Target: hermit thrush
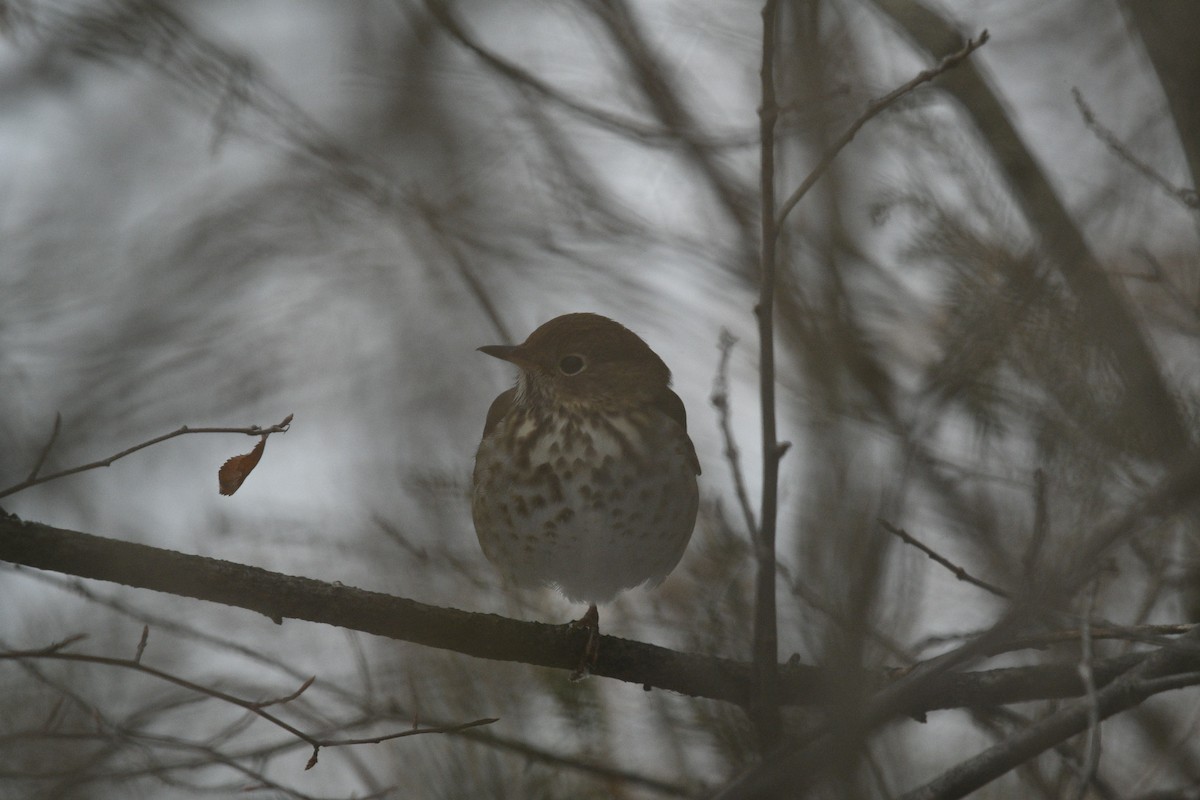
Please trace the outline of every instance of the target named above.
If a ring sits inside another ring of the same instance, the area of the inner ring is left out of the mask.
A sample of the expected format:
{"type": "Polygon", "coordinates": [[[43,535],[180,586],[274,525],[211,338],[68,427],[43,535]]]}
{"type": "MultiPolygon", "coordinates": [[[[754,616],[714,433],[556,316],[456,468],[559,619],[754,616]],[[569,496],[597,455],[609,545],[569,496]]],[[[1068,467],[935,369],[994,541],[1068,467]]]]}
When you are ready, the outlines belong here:
{"type": "Polygon", "coordinates": [[[518,385],[496,397],[489,410],[473,473],[473,519],[484,555],[518,586],[554,585],[571,601],[589,603],[588,613],[578,622],[590,630],[585,660],[594,660],[598,627],[596,606],[628,588],[661,582],[678,563],[690,538],[697,514],[699,463],[687,432],[684,404],[670,388],[670,370],[640,337],[614,321],[596,314],[578,313],[557,317],[535,330],[522,345],[482,346],[479,351],[519,366],[518,385]]]}

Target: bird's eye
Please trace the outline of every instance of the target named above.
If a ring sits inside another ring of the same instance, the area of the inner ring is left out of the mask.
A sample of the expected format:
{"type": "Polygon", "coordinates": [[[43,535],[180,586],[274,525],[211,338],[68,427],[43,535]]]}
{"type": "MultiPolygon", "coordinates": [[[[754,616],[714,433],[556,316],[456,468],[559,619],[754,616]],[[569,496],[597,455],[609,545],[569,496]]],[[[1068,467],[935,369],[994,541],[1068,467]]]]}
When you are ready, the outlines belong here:
{"type": "Polygon", "coordinates": [[[583,371],[586,365],[582,356],[572,354],[562,358],[559,363],[559,370],[565,375],[570,376],[575,375],[583,371]]]}

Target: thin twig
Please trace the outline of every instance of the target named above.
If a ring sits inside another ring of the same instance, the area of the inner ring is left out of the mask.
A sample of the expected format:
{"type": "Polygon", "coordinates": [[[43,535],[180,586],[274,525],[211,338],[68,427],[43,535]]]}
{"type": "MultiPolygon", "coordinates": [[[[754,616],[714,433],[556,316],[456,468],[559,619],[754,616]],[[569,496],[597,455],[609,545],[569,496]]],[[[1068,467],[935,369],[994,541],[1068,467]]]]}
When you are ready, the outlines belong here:
{"type": "Polygon", "coordinates": [[[470,294],[480,306],[490,321],[501,342],[514,342],[513,338],[490,294],[475,272],[469,260],[462,254],[455,238],[445,230],[439,211],[426,203],[415,202],[420,215],[434,235],[437,241],[449,256],[470,294]]]}
{"type": "Polygon", "coordinates": [[[1200,194],[1197,190],[1174,185],[1150,166],[1136,157],[1114,133],[1099,123],[1077,87],[1071,87],[1072,95],[1085,123],[1091,131],[1123,161],[1128,164],[1171,197],[1192,211],[1200,209],[1200,194]]]}
{"type": "MultiPolygon", "coordinates": [[[[556,106],[603,129],[655,146],[660,145],[674,146],[678,140],[677,131],[648,124],[639,119],[580,102],[573,93],[563,91],[544,81],[522,66],[499,55],[486,47],[473,37],[453,14],[449,4],[438,0],[426,0],[426,9],[444,31],[498,74],[522,91],[528,91],[556,106]]],[[[729,134],[721,137],[706,136],[699,141],[702,147],[741,147],[754,143],[745,135],[729,134]]]]}
{"type": "Polygon", "coordinates": [[[1178,285],[1167,273],[1163,266],[1153,253],[1143,247],[1134,247],[1133,253],[1143,259],[1149,266],[1153,274],[1153,279],[1163,287],[1165,292],[1171,300],[1183,310],[1195,319],[1200,320],[1200,306],[1182,290],[1178,285]]]}
{"type": "Polygon", "coordinates": [[[391,207],[400,189],[385,177],[387,171],[342,146],[293,100],[248,65],[247,59],[198,34],[184,17],[165,2],[133,4],[121,3],[98,4],[86,11],[59,9],[44,3],[25,26],[32,35],[57,46],[74,57],[101,63],[107,67],[130,62],[152,69],[155,74],[184,89],[191,105],[204,116],[215,115],[214,147],[231,132],[244,139],[282,149],[332,176],[344,190],[377,206],[391,207]],[[137,47],[129,47],[131,37],[137,41],[137,47]]]}
{"type": "Polygon", "coordinates": [[[481,726],[492,724],[500,720],[496,718],[483,718],[459,724],[446,726],[421,728],[415,727],[403,731],[372,737],[345,739],[330,739],[320,740],[319,747],[350,746],[364,744],[374,744],[420,734],[438,733],[443,734],[454,733],[481,726]]]}
{"type": "Polygon", "coordinates": [[[1025,574],[1024,578],[1027,584],[1032,584],[1034,577],[1034,572],[1047,534],[1048,522],[1048,516],[1046,490],[1046,478],[1043,470],[1039,468],[1034,471],[1034,516],[1032,533],[1025,553],[1022,558],[1022,563],[1025,574]]]}
{"type": "Polygon", "coordinates": [[[0,651],[0,660],[57,660],[95,664],[132,670],[244,709],[274,725],[311,746],[313,753],[306,767],[310,768],[317,763],[317,756],[321,748],[376,743],[419,734],[436,733],[450,733],[496,722],[497,718],[484,718],[461,724],[442,727],[416,728],[380,736],[354,739],[323,739],[304,732],[265,710],[264,706],[286,702],[299,696],[312,683],[311,678],[298,690],[287,697],[265,702],[257,702],[243,699],[143,664],[138,660],[107,657],[88,654],[61,652],[65,646],[81,637],[73,637],[68,640],[35,650],[0,651]]]}
{"type": "MultiPolygon", "coordinates": [[[[146,613],[93,591],[79,581],[60,578],[52,573],[25,571],[26,577],[38,579],[62,591],[72,592],[92,602],[110,609],[123,616],[232,652],[298,680],[305,680],[305,674],[286,663],[240,643],[216,636],[184,623],[146,613]]],[[[677,796],[691,796],[690,792],[682,786],[631,771],[559,753],[491,732],[490,727],[462,731],[461,737],[485,746],[518,754],[528,761],[552,765],[559,769],[573,770],[592,777],[610,781],[619,781],[646,788],[659,793],[677,796]]],[[[390,706],[387,715],[377,717],[371,708],[363,703],[362,697],[337,683],[326,682],[323,686],[324,691],[363,711],[366,716],[340,728],[353,728],[368,722],[385,722],[405,716],[406,712],[401,708],[390,706]]],[[[274,745],[267,749],[255,749],[232,756],[235,760],[269,755],[284,746],[274,745]]],[[[57,705],[43,725],[46,730],[57,716],[57,705]]],[[[442,721],[425,720],[431,727],[443,727],[442,721]]],[[[59,646],[87,637],[78,636],[59,646]]]]}
{"type": "Polygon", "coordinates": [[[780,231],[787,216],[832,164],[837,156],[850,142],[865,124],[906,94],[957,65],[989,40],[989,33],[984,29],[976,39],[969,39],[961,49],[944,57],[936,66],[918,73],[915,77],[882,97],[871,102],[866,109],[832,144],[823,154],[816,166],[793,193],[782,203],[775,221],[775,235],[780,231]]]}
{"type": "MultiPolygon", "coordinates": [[[[1163,646],[1169,640],[1165,637],[1185,635],[1196,627],[1197,623],[1157,624],[1118,626],[1095,620],[1088,620],[1091,641],[1111,640],[1133,642],[1163,646]]],[[[1080,641],[1082,634],[1081,629],[1062,629],[1010,638],[999,643],[987,653],[992,655],[1030,649],[1045,649],[1052,646],[1080,641]]],[[[978,636],[980,631],[927,636],[912,646],[913,651],[919,653],[931,648],[959,642],[978,636]]]]}
{"type": "Polygon", "coordinates": [[[728,366],[731,353],[737,339],[727,329],[721,328],[718,345],[721,353],[710,401],[717,411],[718,423],[724,445],[724,455],[730,467],[736,495],[747,527],[747,532],[752,541],[758,537],[758,529],[740,461],[740,452],[732,429],[729,393],[728,366]]]}
{"type": "MultiPolygon", "coordinates": [[[[76,741],[96,740],[110,746],[117,744],[132,744],[141,752],[148,754],[151,748],[177,752],[186,752],[195,756],[191,761],[171,764],[159,761],[132,768],[89,773],[77,768],[64,772],[61,766],[51,768],[42,774],[33,773],[28,777],[51,777],[70,780],[74,785],[103,782],[113,786],[121,781],[151,776],[168,784],[173,782],[168,774],[186,770],[208,770],[215,764],[220,764],[244,776],[255,783],[241,788],[242,793],[266,789],[274,790],[274,796],[285,796],[302,800],[321,800],[317,797],[269,780],[262,772],[251,768],[244,763],[283,748],[258,748],[251,752],[228,755],[210,744],[203,744],[169,736],[131,729],[103,718],[94,707],[83,706],[98,728],[93,732],[17,732],[9,737],[21,740],[56,740],[67,738],[76,741]]],[[[360,800],[382,797],[389,789],[360,796],[360,800]]]]}
{"type": "Polygon", "coordinates": [[[61,429],[61,413],[56,412],[51,434],[41,451],[25,481],[31,481],[35,480],[49,454],[57,440],[61,429]]]}
{"type": "Polygon", "coordinates": [[[139,642],[136,649],[133,661],[140,664],[142,658],[148,643],[149,625],[144,624],[139,642]]]}
{"type": "Polygon", "coordinates": [[[288,703],[298,698],[312,686],[315,682],[317,676],[310,676],[302,683],[300,687],[291,693],[285,696],[265,701],[260,701],[255,703],[256,707],[260,709],[274,705],[279,705],[288,703]]]}
{"type": "Polygon", "coordinates": [[[294,416],[290,413],[278,424],[265,428],[257,426],[243,427],[213,427],[193,428],[185,425],[176,430],[140,443],[106,458],[40,477],[33,474],[22,482],[0,490],[0,499],[34,486],[83,472],[109,466],[114,462],[141,450],[179,436],[190,434],[213,433],[232,433],[266,437],[271,434],[287,432],[294,416]]]}
{"type": "Polygon", "coordinates": [[[761,81],[760,133],[761,155],[761,221],[760,296],[756,307],[760,344],[760,391],[762,426],[762,454],[763,464],[761,520],[754,543],[757,566],[754,636],[754,690],[750,711],[761,749],[765,752],[775,747],[780,740],[782,727],[778,699],[775,540],[776,536],[779,462],[782,454],[777,440],[776,419],[774,347],[774,318],[777,231],[775,221],[775,129],[778,113],[776,104],[774,74],[778,0],[766,0],[762,10],[763,30],[761,81]]]}
{"type": "Polygon", "coordinates": [[[1084,688],[1088,709],[1088,725],[1085,749],[1086,754],[1080,773],[1075,800],[1084,800],[1092,781],[1098,771],[1101,749],[1100,726],[1100,712],[1093,663],[1092,635],[1089,620],[1094,608],[1099,582],[1098,578],[1092,582],[1086,598],[1082,619],[1080,645],[1080,660],[1076,668],[1084,688]]]}
{"type": "Polygon", "coordinates": [[[935,551],[912,536],[903,529],[895,526],[880,518],[879,523],[888,532],[896,536],[906,543],[925,553],[928,557],[947,569],[959,580],[972,584],[996,596],[1008,599],[1010,596],[1008,592],[994,585],[973,576],[965,569],[935,551]]]}
{"type": "Polygon", "coordinates": [[[612,43],[622,55],[632,78],[631,85],[641,93],[650,109],[674,136],[681,146],[683,154],[708,185],[723,210],[736,225],[748,257],[753,250],[752,232],[754,224],[750,198],[744,195],[738,182],[733,179],[724,160],[717,158],[697,133],[702,127],[685,102],[684,95],[672,79],[672,70],[661,59],[658,52],[640,26],[628,0],[594,0],[587,4],[610,33],[612,43]]]}

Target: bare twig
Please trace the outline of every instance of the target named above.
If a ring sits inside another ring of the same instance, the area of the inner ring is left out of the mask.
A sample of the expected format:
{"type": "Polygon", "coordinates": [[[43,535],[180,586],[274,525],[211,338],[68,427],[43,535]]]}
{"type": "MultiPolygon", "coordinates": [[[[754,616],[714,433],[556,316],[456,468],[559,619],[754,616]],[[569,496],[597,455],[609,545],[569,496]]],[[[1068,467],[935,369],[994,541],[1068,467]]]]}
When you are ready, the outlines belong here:
{"type": "Polygon", "coordinates": [[[1109,567],[1108,557],[1115,548],[1126,543],[1148,528],[1195,506],[1200,498],[1200,451],[1195,451],[1178,460],[1166,476],[1136,502],[1101,525],[1075,551],[1075,559],[1059,578],[1058,591],[1065,593],[1077,591],[1097,574],[1109,567]]]}
{"type": "Polygon", "coordinates": [[[128,448],[106,458],[40,477],[36,476],[37,469],[23,481],[0,491],[0,499],[37,485],[87,471],[109,466],[116,461],[141,450],[182,435],[209,433],[231,433],[265,437],[274,433],[282,433],[287,431],[294,416],[290,413],[278,424],[265,428],[257,426],[243,427],[209,427],[193,428],[185,425],[174,431],[148,440],[128,448]]]}
{"type": "Polygon", "coordinates": [[[311,675],[302,683],[300,687],[291,693],[285,696],[265,701],[256,701],[255,706],[260,709],[268,707],[272,705],[286,704],[298,698],[315,683],[316,677],[311,675]]]}
{"type": "Polygon", "coordinates": [[[1089,621],[1094,608],[1099,586],[1099,578],[1092,582],[1090,590],[1087,594],[1082,619],[1080,645],[1080,659],[1077,669],[1084,687],[1088,709],[1088,723],[1084,761],[1081,767],[1075,800],[1084,800],[1092,781],[1098,771],[1101,749],[1100,726],[1100,709],[1094,672],[1091,627],[1089,621]]]}
{"type": "Polygon", "coordinates": [[[900,800],[939,800],[962,797],[983,786],[1020,764],[1058,743],[1085,730],[1093,718],[1103,719],[1135,706],[1154,694],[1195,684],[1200,679],[1200,675],[1193,673],[1162,678],[1160,674],[1200,643],[1200,631],[1193,631],[1173,644],[1150,655],[1138,666],[1094,694],[1094,701],[1085,700],[1065,707],[1025,729],[1015,732],[1006,740],[965,761],[927,784],[904,795],[900,800]]]}
{"type": "MultiPolygon", "coordinates": [[[[803,787],[816,781],[842,753],[903,710],[911,714],[915,704],[945,691],[943,682],[960,677],[950,672],[994,650],[1038,611],[1070,597],[1096,573],[1109,549],[1142,531],[1149,523],[1180,512],[1195,503],[1200,482],[1200,454],[1194,454],[1123,511],[1115,513],[1097,528],[1087,544],[1079,550],[1078,563],[1067,568],[1057,581],[1045,588],[1040,598],[1017,596],[992,626],[958,648],[907,669],[900,678],[868,698],[853,719],[835,718],[794,747],[781,747],[733,781],[717,796],[723,800],[766,796],[786,790],[793,794],[802,793],[803,787]]],[[[965,783],[959,783],[960,776],[946,777],[945,785],[960,788],[965,785],[975,788],[1063,739],[1086,728],[1087,708],[1072,706],[1083,712],[1079,719],[1073,713],[1051,715],[1048,726],[1027,737],[1021,732],[1022,741],[975,771],[972,760],[962,766],[965,783]]],[[[1196,657],[1199,627],[1161,650],[1135,662],[1140,665],[1132,672],[1142,675],[1143,668],[1160,675],[1196,657]]],[[[1158,689],[1142,686],[1132,687],[1121,678],[1097,692],[1102,718],[1134,706],[1158,689]]],[[[967,791],[940,793],[913,794],[925,800],[963,796],[967,791]]],[[[1071,671],[1075,684],[1079,676],[1071,671]]]]}
{"type": "MultiPolygon", "coordinates": [[[[1156,624],[1117,626],[1093,620],[1089,621],[1091,641],[1112,640],[1134,642],[1162,646],[1168,641],[1166,637],[1184,635],[1196,627],[1197,623],[1156,624]]],[[[1081,629],[1063,629],[1011,638],[997,644],[988,654],[993,655],[1027,649],[1045,649],[1051,646],[1079,641],[1082,636],[1081,629]]],[[[913,651],[918,653],[930,648],[963,641],[979,635],[978,631],[928,636],[912,646],[913,651]]]]}
{"type": "MultiPolygon", "coordinates": [[[[64,774],[62,765],[56,764],[42,773],[35,772],[25,773],[30,778],[67,778],[75,788],[93,781],[112,782],[150,776],[168,783],[174,782],[168,774],[187,770],[208,769],[214,764],[220,764],[254,782],[234,790],[244,793],[265,789],[273,790],[273,796],[294,798],[298,800],[322,800],[318,797],[270,780],[262,772],[247,765],[259,757],[273,754],[282,748],[259,748],[255,751],[230,755],[211,745],[144,731],[133,730],[100,717],[95,708],[87,707],[97,726],[95,731],[69,733],[18,731],[3,738],[29,741],[48,740],[96,741],[110,747],[117,743],[134,745],[143,754],[152,749],[194,755],[190,761],[167,763],[153,761],[130,769],[106,771],[98,774],[87,774],[78,768],[64,774]]],[[[357,796],[364,800],[385,796],[390,790],[357,796]]]]}
{"type": "Polygon", "coordinates": [[[887,94],[871,102],[864,111],[832,144],[823,154],[815,167],[796,189],[781,205],[775,221],[775,236],[779,233],[788,215],[828,169],[839,154],[852,140],[865,124],[902,97],[927,82],[956,66],[989,40],[989,33],[984,29],[976,39],[969,39],[961,49],[944,57],[937,65],[919,73],[910,80],[887,94]]]}
{"type": "Polygon", "coordinates": [[[355,739],[323,739],[304,732],[271,713],[263,710],[265,706],[287,702],[298,697],[312,682],[311,678],[299,690],[284,698],[263,702],[246,700],[143,664],[138,659],[124,659],[77,653],[61,652],[72,639],[39,649],[27,650],[0,651],[0,660],[56,660],[95,664],[132,670],[247,710],[310,745],[314,751],[305,769],[310,768],[317,763],[317,756],[321,748],[362,744],[372,744],[413,735],[431,733],[448,733],[497,722],[496,718],[484,718],[461,724],[435,728],[416,728],[380,736],[355,739]]]}
{"type": "MultiPolygon", "coordinates": [[[[806,586],[803,581],[795,578],[783,571],[782,576],[791,593],[813,609],[827,618],[840,629],[846,629],[852,624],[843,611],[820,597],[806,586]]],[[[875,625],[863,625],[865,635],[885,650],[890,656],[906,666],[915,663],[917,659],[913,652],[893,637],[885,633],[875,625]]]]}
{"type": "MultiPolygon", "coordinates": [[[[554,87],[520,65],[499,55],[486,47],[470,34],[455,16],[449,4],[438,0],[426,0],[425,5],[431,16],[444,30],[464,48],[472,53],[496,73],[523,91],[529,91],[556,106],[603,129],[652,145],[675,145],[678,140],[678,132],[647,124],[641,120],[580,102],[572,94],[554,87]]],[[[705,147],[741,147],[749,143],[746,136],[732,134],[722,137],[707,137],[700,142],[705,147]]]]}
{"type": "Polygon", "coordinates": [[[760,294],[756,309],[760,343],[760,393],[762,424],[762,455],[763,463],[761,521],[754,544],[757,566],[754,636],[755,685],[750,711],[758,736],[760,747],[764,752],[775,747],[781,738],[781,720],[778,701],[775,540],[776,536],[779,462],[782,454],[777,439],[776,420],[774,348],[774,318],[777,234],[775,206],[775,127],[778,115],[774,76],[779,0],[766,0],[762,10],[763,34],[761,67],[760,146],[761,231],[760,294]]]}
{"type": "Polygon", "coordinates": [[[610,33],[612,41],[622,54],[633,78],[632,85],[638,89],[657,117],[677,139],[685,156],[707,183],[723,210],[736,225],[747,257],[753,252],[753,223],[752,206],[737,181],[732,179],[728,166],[723,160],[716,158],[698,132],[702,127],[685,102],[682,94],[672,79],[672,73],[639,25],[637,17],[627,0],[593,0],[589,5],[610,33]]]}
{"type": "Polygon", "coordinates": [[[737,340],[727,329],[721,328],[718,346],[721,354],[710,400],[717,412],[718,422],[724,446],[724,455],[730,467],[736,495],[747,527],[747,532],[753,541],[758,535],[758,527],[750,500],[740,460],[740,452],[732,429],[729,393],[728,370],[730,355],[737,340]]]}
{"type": "Polygon", "coordinates": [[[131,4],[111,3],[80,10],[59,9],[49,4],[41,5],[24,27],[38,37],[55,44],[64,53],[110,65],[129,61],[150,68],[170,83],[185,89],[192,105],[214,121],[212,146],[216,146],[229,134],[278,147],[331,176],[351,196],[364,199],[375,206],[391,206],[400,189],[385,177],[386,171],[345,148],[285,93],[271,84],[261,72],[253,70],[247,60],[199,34],[184,17],[165,2],[131,4]]]}
{"type": "MultiPolygon", "coordinates": [[[[52,573],[25,571],[27,577],[36,578],[60,590],[72,592],[92,602],[105,606],[121,615],[237,654],[285,675],[307,683],[312,680],[288,663],[237,642],[211,634],[176,620],[145,613],[115,599],[93,591],[81,581],[62,578],[52,573]]],[[[599,779],[619,781],[668,795],[687,796],[691,794],[685,787],[628,770],[621,769],[589,759],[566,755],[513,738],[494,733],[491,728],[471,728],[460,733],[462,737],[485,746],[518,754],[528,761],[548,764],[558,769],[573,770],[599,779]]],[[[336,683],[325,682],[322,688],[347,704],[359,708],[366,716],[342,727],[346,729],[370,722],[385,722],[404,717],[407,712],[390,704],[388,712],[383,715],[373,714],[371,708],[363,703],[362,696],[336,683]]],[[[296,740],[289,738],[286,742],[246,751],[230,756],[235,760],[264,757],[296,744],[296,740]]],[[[56,717],[56,710],[52,710],[42,728],[48,729],[56,717]]],[[[443,722],[426,719],[426,725],[443,728],[443,722]]],[[[62,646],[86,637],[69,638],[62,646]]],[[[123,773],[128,778],[137,773],[123,773]]],[[[209,763],[201,760],[195,766],[209,763]]]]}
{"type": "Polygon", "coordinates": [[[1085,123],[1091,131],[1123,161],[1128,164],[1172,198],[1192,211],[1200,210],[1200,193],[1195,189],[1177,186],[1173,184],[1150,166],[1133,154],[1125,144],[1111,131],[1098,122],[1092,110],[1083,98],[1078,87],[1072,87],[1071,92],[1076,104],[1085,123]]]}
{"type": "Polygon", "coordinates": [[[1034,484],[1033,488],[1034,511],[1033,530],[1026,550],[1022,558],[1022,565],[1024,570],[1026,583],[1032,583],[1035,571],[1047,533],[1048,523],[1048,516],[1046,492],[1046,479],[1044,470],[1039,468],[1034,471],[1034,484]]]}
{"type": "Polygon", "coordinates": [[[502,342],[513,342],[513,338],[490,294],[475,272],[470,262],[462,253],[455,238],[446,231],[439,211],[426,203],[417,202],[416,206],[422,218],[453,263],[468,290],[487,316],[497,334],[502,342]]]}
{"type": "Polygon", "coordinates": [[[326,739],[313,742],[313,753],[306,765],[305,769],[311,769],[318,761],[319,750],[324,747],[348,746],[366,744],[374,744],[415,735],[426,734],[451,734],[497,722],[499,718],[483,718],[460,724],[440,727],[412,728],[404,731],[373,737],[346,739],[326,739]]]}
{"type": "Polygon", "coordinates": [[[1161,285],[1170,299],[1185,312],[1195,319],[1200,321],[1200,306],[1180,288],[1178,284],[1168,274],[1158,259],[1147,249],[1143,247],[1136,247],[1132,251],[1147,263],[1153,274],[1153,280],[1161,285]]]}
{"type": "Polygon", "coordinates": [[[36,479],[49,454],[57,440],[61,429],[61,413],[56,412],[51,434],[41,451],[26,479],[27,483],[36,479]]]}
{"type": "Polygon", "coordinates": [[[139,642],[137,646],[133,660],[136,663],[140,664],[142,658],[148,643],[149,626],[144,624],[139,642]]]}
{"type": "Polygon", "coordinates": [[[973,576],[965,569],[935,551],[912,536],[903,529],[895,526],[880,518],[879,523],[885,530],[924,553],[931,559],[951,572],[957,579],[974,585],[996,596],[1007,599],[1011,596],[1005,590],[973,576]]]}

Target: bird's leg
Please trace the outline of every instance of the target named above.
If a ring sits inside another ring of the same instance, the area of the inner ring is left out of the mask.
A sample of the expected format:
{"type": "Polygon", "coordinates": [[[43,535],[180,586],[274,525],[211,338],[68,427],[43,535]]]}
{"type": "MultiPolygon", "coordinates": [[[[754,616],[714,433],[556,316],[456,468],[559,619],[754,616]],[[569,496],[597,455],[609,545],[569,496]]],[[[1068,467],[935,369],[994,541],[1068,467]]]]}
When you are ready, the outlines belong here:
{"type": "Polygon", "coordinates": [[[571,673],[570,679],[575,682],[589,676],[592,667],[596,664],[598,656],[599,638],[598,611],[595,604],[590,604],[584,615],[578,620],[573,621],[568,625],[572,629],[586,628],[588,634],[588,638],[580,660],[579,666],[571,673]]]}

